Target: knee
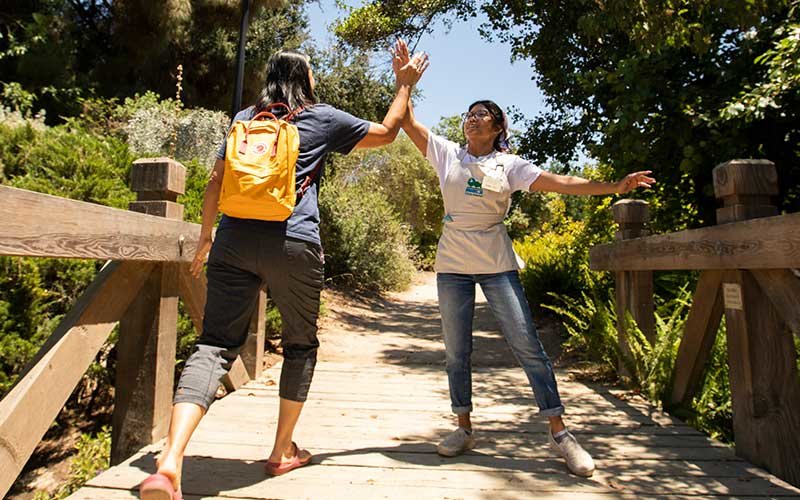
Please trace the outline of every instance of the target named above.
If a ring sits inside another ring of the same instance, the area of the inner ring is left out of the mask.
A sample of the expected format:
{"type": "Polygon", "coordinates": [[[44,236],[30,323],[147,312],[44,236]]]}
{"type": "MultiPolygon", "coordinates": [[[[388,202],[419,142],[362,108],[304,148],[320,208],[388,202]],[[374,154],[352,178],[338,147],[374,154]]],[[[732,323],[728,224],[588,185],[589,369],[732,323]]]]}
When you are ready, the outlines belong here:
{"type": "Polygon", "coordinates": [[[464,351],[450,352],[446,353],[446,369],[449,371],[456,370],[460,370],[470,366],[471,362],[471,350],[462,350],[464,351]]]}

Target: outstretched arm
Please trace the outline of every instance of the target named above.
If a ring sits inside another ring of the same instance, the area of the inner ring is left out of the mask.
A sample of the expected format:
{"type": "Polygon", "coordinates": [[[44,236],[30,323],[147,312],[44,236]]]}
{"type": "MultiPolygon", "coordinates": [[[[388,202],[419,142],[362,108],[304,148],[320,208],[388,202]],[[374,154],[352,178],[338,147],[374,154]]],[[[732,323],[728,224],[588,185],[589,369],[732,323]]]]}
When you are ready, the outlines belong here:
{"type": "Polygon", "coordinates": [[[652,171],[640,171],[629,174],[619,181],[614,183],[589,180],[581,177],[566,175],[560,175],[547,172],[542,172],[529,188],[530,192],[552,192],[576,195],[592,195],[623,194],[639,187],[648,188],[657,181],[649,176],[652,171]]]}
{"type": "Polygon", "coordinates": [[[413,111],[412,105],[409,101],[407,112],[402,121],[402,128],[425,158],[427,155],[427,147],[430,130],[424,125],[416,120],[413,111]]]}
{"type": "Polygon", "coordinates": [[[393,51],[393,68],[396,78],[397,94],[382,123],[371,123],[366,136],[356,144],[355,148],[368,148],[382,146],[393,142],[399,131],[402,119],[406,114],[412,89],[429,65],[427,54],[419,54],[409,59],[407,45],[402,40],[398,40],[393,51]]]}

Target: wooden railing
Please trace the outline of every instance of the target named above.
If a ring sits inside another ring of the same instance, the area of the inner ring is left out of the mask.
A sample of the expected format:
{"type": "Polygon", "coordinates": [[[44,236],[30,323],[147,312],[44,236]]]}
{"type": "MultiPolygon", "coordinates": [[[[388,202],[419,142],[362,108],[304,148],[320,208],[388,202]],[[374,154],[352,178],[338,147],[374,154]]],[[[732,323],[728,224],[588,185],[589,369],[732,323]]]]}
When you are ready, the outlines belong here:
{"type": "MultiPolygon", "coordinates": [[[[116,325],[120,324],[112,433],[112,465],[120,462],[145,445],[158,441],[167,434],[172,399],[177,335],[178,300],[182,299],[197,331],[201,332],[206,293],[206,278],[194,279],[188,271],[199,234],[199,225],[182,222],[183,207],[175,201],[185,188],[185,167],[174,161],[162,158],[135,161],[132,169],[131,187],[138,195],[128,211],[7,187],[0,185],[0,255],[100,259],[108,261],[47,341],[0,404],[0,497],[5,495],[116,325]]],[[[259,307],[252,320],[248,341],[223,383],[230,391],[261,374],[264,346],[264,310],[266,295],[262,290],[259,307]]]]}
{"type": "Polygon", "coordinates": [[[713,172],[715,196],[724,204],[717,211],[717,226],[648,237],[644,226],[648,220],[647,203],[624,199],[613,206],[615,220],[621,225],[615,243],[597,246],[590,250],[591,269],[615,271],[617,285],[616,294],[619,340],[622,354],[628,353],[624,318],[630,314],[647,338],[652,340],[655,333],[652,270],[701,270],[675,364],[670,405],[689,404],[698,389],[722,318],[725,313],[736,450],[738,455],[770,471],[795,485],[800,487],[800,379],[797,368],[797,354],[791,332],[800,337],[800,223],[800,213],[780,215],[770,198],[778,194],[777,172],[773,164],[765,160],[734,160],[716,167],[713,172]]]}

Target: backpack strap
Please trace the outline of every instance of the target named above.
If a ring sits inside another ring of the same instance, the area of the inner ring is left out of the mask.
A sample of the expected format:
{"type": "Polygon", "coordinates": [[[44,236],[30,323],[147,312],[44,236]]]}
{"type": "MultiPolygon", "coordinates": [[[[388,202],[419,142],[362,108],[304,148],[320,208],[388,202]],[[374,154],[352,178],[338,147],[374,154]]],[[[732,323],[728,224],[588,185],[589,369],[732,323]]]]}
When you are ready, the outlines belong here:
{"type": "Polygon", "coordinates": [[[299,201],[302,197],[314,181],[316,178],[326,158],[321,158],[318,162],[316,167],[312,171],[311,173],[307,175],[301,184],[297,191],[297,197],[299,201]]]}

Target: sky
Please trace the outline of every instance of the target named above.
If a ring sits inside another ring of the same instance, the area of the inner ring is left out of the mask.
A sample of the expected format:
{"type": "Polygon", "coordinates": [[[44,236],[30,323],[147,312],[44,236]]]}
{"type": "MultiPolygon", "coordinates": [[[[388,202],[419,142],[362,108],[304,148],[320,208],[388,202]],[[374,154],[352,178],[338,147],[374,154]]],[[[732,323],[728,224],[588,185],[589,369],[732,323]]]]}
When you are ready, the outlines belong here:
{"type": "MultiPolygon", "coordinates": [[[[479,37],[478,28],[485,18],[480,17],[468,21],[455,23],[449,33],[445,33],[445,27],[439,26],[434,37],[425,36],[416,48],[429,54],[431,64],[418,85],[423,95],[423,99],[415,101],[415,113],[418,120],[429,127],[436,125],[441,117],[461,114],[469,104],[479,99],[492,99],[505,109],[514,106],[528,117],[533,117],[545,108],[543,96],[532,79],[533,72],[529,61],[510,62],[510,46],[499,42],[490,43],[479,37]]],[[[321,0],[307,4],[312,36],[319,46],[329,46],[333,38],[326,27],[342,15],[333,0],[321,0]]],[[[524,125],[512,123],[511,128],[524,129],[524,125]]]]}

